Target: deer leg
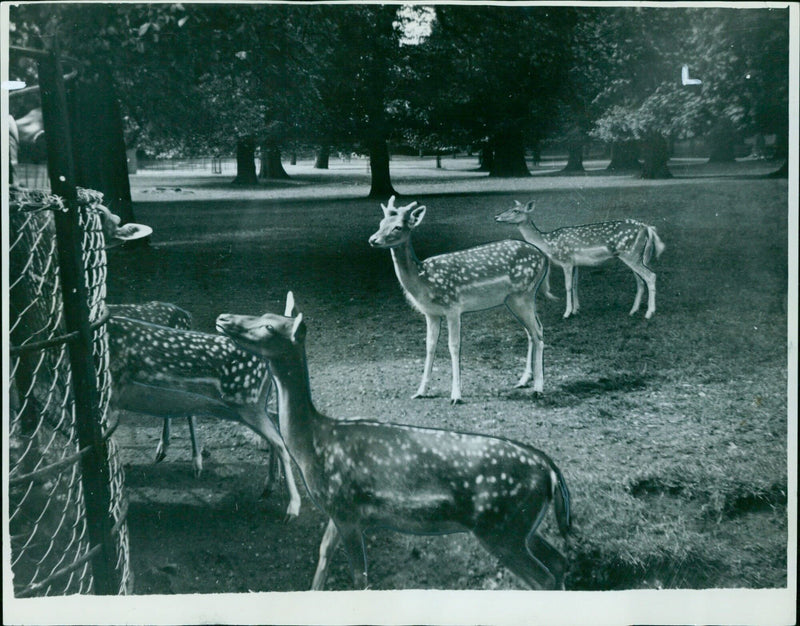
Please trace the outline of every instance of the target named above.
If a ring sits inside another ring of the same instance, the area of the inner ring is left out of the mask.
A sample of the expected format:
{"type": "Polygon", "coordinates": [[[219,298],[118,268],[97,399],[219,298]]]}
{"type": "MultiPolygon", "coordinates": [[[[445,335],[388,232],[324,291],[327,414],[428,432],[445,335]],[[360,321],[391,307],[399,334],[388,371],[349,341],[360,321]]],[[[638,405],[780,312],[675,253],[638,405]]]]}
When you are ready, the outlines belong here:
{"type": "Polygon", "coordinates": [[[541,545],[535,533],[547,510],[549,500],[544,493],[532,493],[527,503],[514,503],[515,510],[509,512],[502,522],[480,525],[472,531],[480,543],[504,565],[533,589],[558,589],[562,583],[557,573],[566,568],[566,560],[559,554],[562,560],[552,560],[553,554],[556,550],[547,544],[551,548],[552,552],[541,545]],[[531,521],[531,513],[535,513],[535,517],[531,521]],[[529,504],[528,508],[521,504],[529,504]]]}
{"type": "Polygon", "coordinates": [[[451,404],[455,405],[461,403],[462,399],[461,394],[460,362],[461,324],[460,314],[456,313],[447,317],[448,329],[448,343],[451,359],[452,375],[451,398],[451,404]]]}
{"type": "Polygon", "coordinates": [[[170,418],[165,418],[163,424],[162,432],[156,452],[155,462],[160,462],[166,458],[166,453],[169,446],[170,436],[170,426],[171,422],[170,418]]]}
{"type": "Polygon", "coordinates": [[[522,323],[525,328],[528,339],[528,349],[525,370],[515,387],[522,387],[528,384],[532,375],[534,382],[534,395],[540,395],[543,391],[543,328],[536,313],[535,296],[527,294],[514,294],[507,298],[506,305],[515,317],[522,323]]]}
{"type": "Polygon", "coordinates": [[[280,457],[283,466],[287,488],[289,492],[290,500],[287,510],[286,519],[288,521],[294,518],[299,514],[301,500],[293,475],[291,458],[280,434],[273,423],[262,408],[257,415],[246,414],[242,415],[244,423],[262,437],[269,441],[273,449],[280,457]]]}
{"type": "Polygon", "coordinates": [[[555,588],[561,590],[565,589],[564,581],[568,571],[569,563],[564,555],[544,538],[534,532],[529,534],[527,541],[527,547],[529,556],[539,563],[543,564],[553,576],[555,580],[555,588]]]}
{"type": "Polygon", "coordinates": [[[628,315],[633,315],[639,310],[645,286],[644,282],[638,274],[634,271],[634,276],[636,283],[637,290],[634,302],[632,307],[628,315]]]}
{"type": "Polygon", "coordinates": [[[340,536],[334,522],[330,519],[326,527],[319,549],[319,558],[311,588],[313,590],[323,590],[326,581],[330,559],[333,552],[340,542],[340,536]]]}
{"type": "Polygon", "coordinates": [[[349,564],[351,568],[355,588],[360,589],[368,589],[367,565],[367,561],[363,535],[360,529],[356,524],[339,522],[336,526],[344,548],[347,554],[349,564]]]}
{"type": "Polygon", "coordinates": [[[564,275],[566,296],[566,308],[563,317],[568,318],[573,312],[573,290],[572,286],[573,272],[573,267],[569,265],[562,266],[564,275]]]}
{"type": "Polygon", "coordinates": [[[580,308],[578,296],[578,267],[577,265],[573,267],[572,274],[572,314],[577,314],[580,308]]]}
{"type": "Polygon", "coordinates": [[[633,314],[638,310],[643,290],[642,281],[647,284],[648,294],[648,307],[644,317],[649,320],[655,312],[656,278],[656,274],[651,270],[639,262],[629,260],[623,257],[619,257],[635,274],[637,281],[637,295],[632,309],[630,313],[633,314]]]}
{"type": "Polygon", "coordinates": [[[441,317],[426,314],[426,358],[421,382],[417,391],[411,398],[424,397],[429,386],[432,372],[432,367],[439,336],[440,333],[441,317]]]}
{"type": "Polygon", "coordinates": [[[199,478],[202,472],[202,458],[198,444],[196,434],[196,418],[190,415],[187,419],[189,428],[192,450],[192,459],[195,478],[199,478]]]}

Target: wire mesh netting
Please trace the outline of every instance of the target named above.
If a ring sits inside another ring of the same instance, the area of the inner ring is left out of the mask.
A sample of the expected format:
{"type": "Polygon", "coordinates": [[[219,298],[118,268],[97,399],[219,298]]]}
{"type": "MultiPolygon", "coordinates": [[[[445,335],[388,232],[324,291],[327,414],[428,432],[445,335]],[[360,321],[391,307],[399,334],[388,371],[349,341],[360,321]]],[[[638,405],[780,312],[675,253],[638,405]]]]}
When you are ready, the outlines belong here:
{"type": "MultiPolygon", "coordinates": [[[[19,597],[93,592],[92,555],[103,546],[90,546],[81,472],[81,457],[87,450],[81,448],[78,439],[60,281],[54,212],[66,210],[61,198],[42,191],[12,188],[10,195],[9,236],[9,300],[12,353],[9,385],[9,521],[14,592],[19,597]]],[[[101,207],[102,195],[90,190],[79,190],[79,221],[83,235],[82,253],[88,291],[89,318],[92,325],[92,350],[97,378],[100,426],[107,439],[111,499],[108,513],[113,524],[112,533],[119,593],[129,592],[132,585],[123,483],[124,478],[110,424],[109,403],[111,390],[107,332],[104,324],[106,285],[106,259],[101,207]]]]}

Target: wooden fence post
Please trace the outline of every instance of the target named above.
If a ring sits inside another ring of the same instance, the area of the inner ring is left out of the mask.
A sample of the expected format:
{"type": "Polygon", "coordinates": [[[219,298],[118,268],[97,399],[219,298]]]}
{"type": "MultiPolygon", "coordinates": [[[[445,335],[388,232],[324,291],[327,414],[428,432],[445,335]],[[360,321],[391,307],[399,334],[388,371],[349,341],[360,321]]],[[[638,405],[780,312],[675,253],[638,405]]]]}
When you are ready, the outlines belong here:
{"type": "Polygon", "coordinates": [[[95,593],[104,595],[119,594],[121,585],[121,576],[118,572],[113,526],[108,448],[102,432],[97,374],[95,369],[85,273],[82,254],[82,235],[79,219],[72,146],[62,69],[55,42],[52,49],[38,58],[41,101],[46,133],[48,168],[52,192],[64,199],[68,212],[55,211],[55,221],[64,307],[64,319],[67,332],[78,332],[78,338],[68,344],[75,406],[76,429],[81,449],[89,445],[89,450],[81,459],[82,480],[89,540],[93,550],[92,565],[95,593]]]}

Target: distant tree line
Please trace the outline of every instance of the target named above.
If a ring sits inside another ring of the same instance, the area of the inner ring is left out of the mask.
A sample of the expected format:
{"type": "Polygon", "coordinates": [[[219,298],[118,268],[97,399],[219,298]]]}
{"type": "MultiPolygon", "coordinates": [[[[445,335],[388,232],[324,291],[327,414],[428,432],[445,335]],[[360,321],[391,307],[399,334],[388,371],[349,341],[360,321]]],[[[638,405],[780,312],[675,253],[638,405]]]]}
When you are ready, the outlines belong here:
{"type": "MultiPolygon", "coordinates": [[[[389,168],[389,142],[435,152],[456,146],[480,153],[480,166],[494,176],[528,176],[525,152],[555,138],[567,146],[567,171],[582,171],[583,148],[589,140],[606,142],[612,154],[610,169],[633,169],[646,178],[668,177],[669,146],[676,140],[703,135],[710,144],[712,160],[733,160],[735,145],[745,136],[775,134],[778,159],[788,154],[788,9],[494,6],[446,5],[403,7],[397,5],[213,4],[31,4],[11,7],[11,42],[32,47],[55,33],[64,52],[85,62],[84,77],[109,76],[120,100],[127,144],[153,155],[237,154],[237,184],[256,184],[259,178],[286,177],[281,155],[312,147],[317,151],[317,167],[326,167],[331,150],[369,154],[372,196],[385,197],[393,192],[389,168]],[[684,85],[680,76],[684,64],[702,84],[684,85]],[[260,172],[253,165],[257,148],[261,155],[260,172]]],[[[28,67],[12,63],[11,76],[31,74],[28,67]]]]}

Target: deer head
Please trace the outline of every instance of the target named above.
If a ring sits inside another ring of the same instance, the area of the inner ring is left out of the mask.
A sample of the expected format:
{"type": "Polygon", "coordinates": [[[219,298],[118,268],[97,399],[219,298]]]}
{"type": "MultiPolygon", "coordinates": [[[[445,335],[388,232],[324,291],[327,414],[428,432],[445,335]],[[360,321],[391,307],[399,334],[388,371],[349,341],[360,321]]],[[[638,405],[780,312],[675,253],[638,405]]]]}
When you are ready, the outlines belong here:
{"type": "Polygon", "coordinates": [[[285,354],[292,348],[302,344],[305,338],[306,328],[302,313],[298,313],[295,317],[290,316],[294,310],[294,298],[291,290],[287,295],[286,312],[284,316],[267,313],[261,316],[250,316],[230,314],[220,314],[216,321],[216,327],[219,332],[227,336],[243,349],[265,358],[277,358],[285,354]]]}
{"type": "Polygon", "coordinates": [[[391,196],[387,205],[381,205],[384,215],[375,234],[369,238],[370,245],[377,248],[391,248],[399,246],[407,241],[413,228],[417,227],[425,215],[426,206],[417,206],[418,202],[413,202],[403,207],[394,207],[395,196],[391,196]]]}
{"type": "Polygon", "coordinates": [[[535,201],[529,201],[524,207],[522,204],[515,200],[515,205],[511,208],[500,214],[495,217],[496,222],[501,222],[515,224],[520,224],[526,222],[533,211],[535,206],[535,201]]]}

